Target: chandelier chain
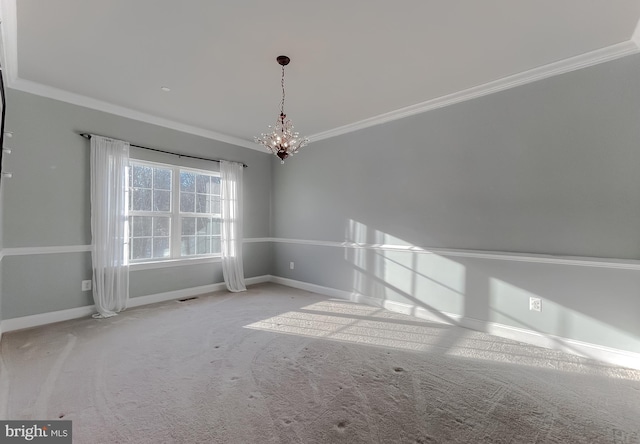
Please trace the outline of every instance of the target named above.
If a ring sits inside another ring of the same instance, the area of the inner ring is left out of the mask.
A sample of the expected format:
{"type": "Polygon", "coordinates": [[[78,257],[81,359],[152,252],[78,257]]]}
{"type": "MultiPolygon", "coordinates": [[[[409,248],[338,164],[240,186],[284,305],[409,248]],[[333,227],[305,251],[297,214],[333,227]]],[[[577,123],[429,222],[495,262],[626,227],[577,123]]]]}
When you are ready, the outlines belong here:
{"type": "Polygon", "coordinates": [[[281,108],[281,112],[282,116],[284,114],[285,94],[285,78],[284,80],[285,74],[285,68],[286,67],[282,66],[282,75],[281,79],[282,93],[281,108]]]}

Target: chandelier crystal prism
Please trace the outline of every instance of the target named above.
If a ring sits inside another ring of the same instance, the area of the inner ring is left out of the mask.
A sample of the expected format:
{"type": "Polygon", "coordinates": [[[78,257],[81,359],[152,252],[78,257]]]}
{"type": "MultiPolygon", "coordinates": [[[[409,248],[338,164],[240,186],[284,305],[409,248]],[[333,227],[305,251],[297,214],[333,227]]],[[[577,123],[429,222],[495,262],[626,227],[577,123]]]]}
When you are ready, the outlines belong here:
{"type": "Polygon", "coordinates": [[[274,126],[269,126],[269,132],[263,133],[258,137],[254,138],[255,142],[265,147],[273,154],[277,156],[281,159],[283,165],[286,158],[298,152],[299,149],[305,146],[309,143],[309,139],[305,137],[301,137],[299,133],[293,131],[293,125],[284,112],[285,94],[284,78],[285,72],[285,66],[289,64],[290,58],[282,55],[277,57],[277,61],[282,67],[282,75],[281,79],[282,95],[280,114],[274,126]]]}

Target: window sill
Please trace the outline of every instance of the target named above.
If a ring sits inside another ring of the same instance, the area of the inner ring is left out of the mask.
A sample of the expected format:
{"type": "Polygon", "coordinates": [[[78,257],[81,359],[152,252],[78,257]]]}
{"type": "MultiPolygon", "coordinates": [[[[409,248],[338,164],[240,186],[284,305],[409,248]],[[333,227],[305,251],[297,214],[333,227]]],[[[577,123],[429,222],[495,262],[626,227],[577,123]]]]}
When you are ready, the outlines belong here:
{"type": "Polygon", "coordinates": [[[153,269],[168,268],[180,266],[185,266],[221,262],[221,256],[209,256],[205,257],[185,258],[146,262],[142,262],[130,264],[129,267],[130,271],[146,270],[153,269]]]}

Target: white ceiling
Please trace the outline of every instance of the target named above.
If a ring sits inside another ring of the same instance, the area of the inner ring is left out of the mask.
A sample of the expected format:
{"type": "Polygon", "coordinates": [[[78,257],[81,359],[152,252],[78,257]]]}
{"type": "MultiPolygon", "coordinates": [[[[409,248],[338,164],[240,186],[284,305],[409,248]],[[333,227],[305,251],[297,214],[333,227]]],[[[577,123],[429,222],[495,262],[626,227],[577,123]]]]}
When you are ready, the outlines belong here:
{"type": "Polygon", "coordinates": [[[286,111],[300,132],[316,140],[593,64],[638,52],[640,0],[331,0],[317,1],[283,0],[188,1],[143,0],[2,0],[2,40],[9,87],[23,90],[259,149],[251,140],[277,119],[280,97],[280,67],[274,59],[282,53],[293,60],[286,70],[286,111]],[[170,93],[161,91],[161,86],[171,87],[170,93]]]}

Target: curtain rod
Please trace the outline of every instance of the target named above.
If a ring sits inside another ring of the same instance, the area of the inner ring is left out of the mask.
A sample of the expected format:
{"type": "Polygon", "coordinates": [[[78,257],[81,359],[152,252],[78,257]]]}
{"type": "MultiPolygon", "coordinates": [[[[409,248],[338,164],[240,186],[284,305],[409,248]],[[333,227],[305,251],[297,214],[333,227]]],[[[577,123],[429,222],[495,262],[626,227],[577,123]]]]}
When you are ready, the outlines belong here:
{"type": "MultiPolygon", "coordinates": [[[[147,150],[173,155],[180,157],[190,158],[200,160],[217,162],[221,162],[221,159],[216,159],[201,157],[185,154],[177,153],[159,149],[153,148],[132,144],[129,145],[132,147],[134,147],[147,150]]],[[[85,133],[79,133],[79,135],[85,138],[90,140],[93,134],[85,133]]],[[[243,163],[243,167],[246,168],[249,166],[243,163]]],[[[102,136],[96,134],[96,136],[104,137],[108,138],[110,137],[102,136]]]]}

